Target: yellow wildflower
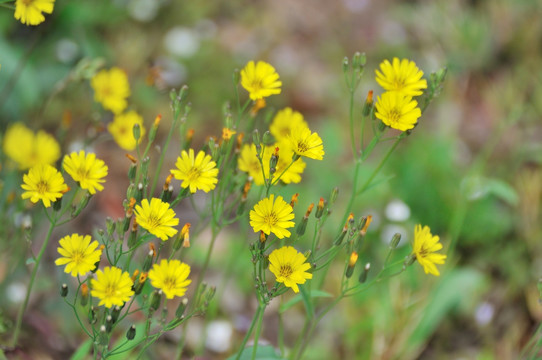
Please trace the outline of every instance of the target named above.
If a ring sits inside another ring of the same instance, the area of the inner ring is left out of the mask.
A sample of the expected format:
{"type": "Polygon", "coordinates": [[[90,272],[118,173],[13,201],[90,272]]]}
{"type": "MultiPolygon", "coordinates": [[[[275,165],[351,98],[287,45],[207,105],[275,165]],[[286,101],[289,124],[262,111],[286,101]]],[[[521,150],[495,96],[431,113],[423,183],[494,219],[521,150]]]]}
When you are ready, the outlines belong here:
{"type": "Polygon", "coordinates": [[[206,193],[215,188],[217,182],[218,170],[216,167],[216,163],[212,160],[210,155],[206,155],[205,152],[201,151],[194,157],[194,149],[189,149],[188,153],[183,150],[180,157],[178,157],[175,165],[177,169],[171,170],[171,172],[177,180],[182,180],[181,187],[185,188],[189,187],[191,193],[194,193],[198,190],[202,190],[206,193]]]}
{"type": "Polygon", "coordinates": [[[240,73],[241,77],[241,84],[249,93],[249,95],[252,100],[256,100],[276,94],[280,94],[282,83],[279,79],[279,76],[273,66],[265,62],[259,60],[257,64],[250,60],[240,73]]]}
{"type": "Polygon", "coordinates": [[[132,288],[134,284],[128,272],[123,272],[120,268],[114,267],[106,267],[103,271],[99,269],[96,273],[96,279],[91,279],[91,286],[92,288],[91,295],[100,299],[99,306],[103,305],[108,308],[115,306],[122,306],[125,302],[129,301],[134,292],[132,288]]]}
{"type": "Polygon", "coordinates": [[[55,0],[16,0],[15,5],[15,11],[14,15],[15,19],[26,25],[37,25],[41,23],[45,20],[45,16],[41,13],[51,14],[53,12],[54,4],[55,0]]]}
{"type": "Polygon", "coordinates": [[[120,114],[127,106],[127,99],[130,95],[130,89],[128,79],[126,73],[118,67],[114,67],[109,70],[102,70],[95,75],[91,80],[91,86],[94,90],[95,94],[95,100],[100,103],[101,103],[104,108],[111,111],[115,114],[120,114]]]}
{"type": "Polygon", "coordinates": [[[386,125],[401,131],[405,131],[413,128],[417,123],[418,118],[421,116],[421,111],[416,100],[414,100],[410,97],[406,97],[396,92],[387,92],[378,97],[375,107],[376,108],[375,115],[380,120],[386,125]]]}
{"type": "Polygon", "coordinates": [[[31,168],[28,173],[23,175],[23,184],[20,186],[26,191],[22,194],[22,198],[25,199],[29,198],[34,204],[41,199],[45,207],[50,207],[51,203],[62,197],[64,192],[68,190],[68,188],[61,174],[57,169],[50,165],[44,164],[46,165],[37,165],[31,168]]]}
{"type": "Polygon", "coordinates": [[[274,136],[277,141],[286,140],[290,135],[291,131],[299,126],[308,127],[308,125],[305,121],[302,114],[297,111],[292,110],[289,106],[277,112],[269,128],[270,133],[274,136]]]}
{"type": "Polygon", "coordinates": [[[282,283],[286,286],[291,288],[295,293],[299,292],[298,284],[304,284],[307,279],[312,279],[312,273],[307,272],[312,266],[308,263],[307,263],[304,255],[300,253],[294,248],[290,246],[285,246],[279,249],[275,249],[269,256],[269,269],[275,276],[277,282],[282,283]]]}
{"type": "Polygon", "coordinates": [[[376,81],[387,91],[395,91],[404,96],[418,96],[422,94],[422,89],[427,89],[427,81],[421,77],[423,77],[423,72],[419,70],[415,63],[407,59],[400,60],[394,57],[391,64],[388,60],[384,60],[380,65],[381,71],[375,69],[376,77],[376,81]]]}
{"type": "Polygon", "coordinates": [[[140,142],[146,132],[145,128],[143,125],[143,118],[134,111],[129,111],[129,112],[115,116],[113,122],[108,124],[108,129],[119,146],[124,149],[129,151],[134,150],[138,142],[140,142]],[[137,143],[133,133],[133,128],[136,123],[140,125],[140,137],[137,143]]]}
{"type": "Polygon", "coordinates": [[[318,160],[323,160],[323,156],[325,155],[322,139],[320,137],[317,133],[312,133],[310,129],[303,125],[298,125],[297,127],[292,129],[288,139],[291,147],[294,152],[298,155],[318,160]]]}
{"type": "Polygon", "coordinates": [[[274,233],[279,238],[289,237],[291,233],[286,229],[292,227],[296,224],[292,220],[295,218],[292,207],[279,196],[275,199],[273,193],[270,196],[259,201],[250,212],[250,224],[253,228],[255,232],[263,231],[266,234],[274,233]]]}
{"type": "Polygon", "coordinates": [[[3,149],[6,155],[18,164],[19,169],[24,170],[40,164],[54,164],[61,156],[60,146],[53,136],[41,130],[36,134],[22,123],[18,122],[8,128],[5,135],[3,145],[3,149]]]}
{"type": "Polygon", "coordinates": [[[138,225],[145,229],[150,233],[156,236],[164,241],[176,234],[178,230],[173,227],[179,225],[179,219],[175,218],[176,214],[169,206],[168,202],[163,202],[157,198],[152,198],[150,202],[146,199],[141,200],[141,205],[135,205],[136,221],[138,225]]]}
{"type": "Polygon", "coordinates": [[[94,153],[85,154],[85,151],[82,150],[78,153],[74,152],[64,157],[63,166],[67,173],[79,184],[82,189],[87,189],[90,194],[95,194],[96,190],[101,191],[104,187],[100,184],[105,182],[104,178],[108,173],[108,169],[103,160],[97,159],[94,153]]]}
{"type": "Polygon", "coordinates": [[[444,264],[445,260],[447,256],[443,254],[437,254],[436,252],[442,249],[442,245],[439,241],[439,236],[433,236],[430,231],[430,227],[426,226],[416,225],[415,229],[413,251],[412,253],[423,268],[426,274],[429,273],[438,277],[440,274],[435,264],[444,264]]]}
{"type": "Polygon", "coordinates": [[[187,287],[191,282],[191,281],[188,277],[190,273],[190,266],[177,260],[168,260],[162,259],[159,265],[155,263],[149,272],[148,277],[151,281],[151,285],[156,288],[161,289],[165,295],[167,299],[172,299],[176,296],[181,297],[186,293],[187,287]]]}
{"type": "Polygon", "coordinates": [[[100,261],[102,250],[98,247],[98,243],[96,240],[91,243],[91,238],[89,234],[84,236],[77,234],[73,234],[63,237],[59,242],[60,247],[57,248],[58,253],[62,256],[55,261],[56,266],[66,265],[64,271],[71,274],[74,277],[85,275],[87,272],[92,271],[96,268],[96,264],[100,261]]]}

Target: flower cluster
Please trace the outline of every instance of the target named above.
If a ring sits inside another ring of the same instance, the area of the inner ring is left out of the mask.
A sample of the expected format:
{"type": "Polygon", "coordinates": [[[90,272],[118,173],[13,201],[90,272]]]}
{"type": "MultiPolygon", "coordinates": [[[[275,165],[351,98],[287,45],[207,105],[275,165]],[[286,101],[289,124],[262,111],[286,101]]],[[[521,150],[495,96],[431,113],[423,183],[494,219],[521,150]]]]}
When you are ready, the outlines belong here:
{"type": "Polygon", "coordinates": [[[423,78],[423,72],[419,70],[415,63],[407,59],[403,59],[393,58],[392,62],[385,60],[380,64],[380,70],[375,70],[376,76],[376,80],[386,92],[380,97],[379,96],[375,105],[375,116],[388,126],[401,131],[406,131],[412,129],[416,125],[421,113],[418,102],[412,98],[423,94],[422,90],[427,88],[427,81],[423,78]]]}

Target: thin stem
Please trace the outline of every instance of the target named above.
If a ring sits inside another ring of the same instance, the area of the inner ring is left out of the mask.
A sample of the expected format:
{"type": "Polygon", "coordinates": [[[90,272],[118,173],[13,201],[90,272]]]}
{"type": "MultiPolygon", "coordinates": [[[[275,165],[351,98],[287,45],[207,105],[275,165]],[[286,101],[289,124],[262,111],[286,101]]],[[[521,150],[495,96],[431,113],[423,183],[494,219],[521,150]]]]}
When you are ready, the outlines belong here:
{"type": "Polygon", "coordinates": [[[51,237],[53,230],[56,225],[56,219],[54,219],[51,221],[49,229],[41,248],[37,258],[31,275],[30,282],[28,286],[23,304],[18,313],[12,342],[13,346],[16,346],[19,338],[22,322],[23,316],[28,304],[31,292],[41,260],[44,254],[51,237]]]}
{"type": "Polygon", "coordinates": [[[262,309],[259,313],[256,329],[254,337],[254,341],[251,359],[254,360],[256,359],[258,344],[259,337],[261,333],[261,329],[265,310],[265,306],[264,304],[262,309]]]}
{"type": "Polygon", "coordinates": [[[236,357],[235,360],[239,360],[243,352],[247,342],[250,337],[255,326],[260,317],[260,313],[263,312],[265,307],[260,304],[256,311],[256,312],[253,317],[251,324],[242,342],[236,357]]]}

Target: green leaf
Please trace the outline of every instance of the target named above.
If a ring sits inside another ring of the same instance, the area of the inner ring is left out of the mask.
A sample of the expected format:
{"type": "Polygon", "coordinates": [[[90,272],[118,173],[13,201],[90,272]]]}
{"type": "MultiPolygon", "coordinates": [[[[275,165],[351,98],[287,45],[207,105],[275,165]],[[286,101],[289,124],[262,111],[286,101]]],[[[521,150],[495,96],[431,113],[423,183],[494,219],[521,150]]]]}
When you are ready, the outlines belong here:
{"type": "MultiPolygon", "coordinates": [[[[273,346],[267,345],[265,346],[258,346],[256,353],[255,359],[260,360],[287,360],[280,356],[273,346]]],[[[246,347],[243,351],[242,355],[240,356],[239,360],[252,360],[252,352],[253,348],[251,345],[250,347],[246,347]]],[[[235,355],[230,356],[227,360],[235,360],[238,354],[233,354],[235,355]]]]}
{"type": "MultiPolygon", "coordinates": [[[[296,304],[302,300],[302,295],[298,294],[283,304],[281,304],[279,308],[279,312],[282,313],[286,311],[296,304]]],[[[324,291],[318,290],[314,290],[310,292],[310,297],[314,298],[321,297],[332,297],[332,295],[331,294],[324,291]]]]}
{"type": "Polygon", "coordinates": [[[70,360],[82,360],[86,359],[90,352],[92,345],[92,339],[88,339],[88,340],[81,344],[74,354],[70,357],[70,360]]]}

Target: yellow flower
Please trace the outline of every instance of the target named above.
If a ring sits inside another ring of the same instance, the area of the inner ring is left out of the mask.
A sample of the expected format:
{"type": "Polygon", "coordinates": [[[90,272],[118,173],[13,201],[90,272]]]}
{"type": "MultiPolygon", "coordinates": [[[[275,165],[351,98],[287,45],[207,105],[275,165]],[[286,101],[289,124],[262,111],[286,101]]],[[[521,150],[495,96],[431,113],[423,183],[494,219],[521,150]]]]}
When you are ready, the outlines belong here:
{"type": "MultiPolygon", "coordinates": [[[[241,150],[240,155],[238,159],[238,166],[241,171],[248,172],[249,176],[253,178],[255,184],[260,185],[264,185],[264,180],[261,165],[258,159],[257,154],[256,146],[253,144],[244,144],[241,150]]],[[[265,154],[267,151],[263,153],[265,154]]]]}
{"type": "Polygon", "coordinates": [[[150,202],[146,199],[141,200],[141,205],[136,205],[135,208],[136,220],[139,226],[145,229],[150,233],[156,236],[164,241],[177,233],[177,229],[173,228],[179,224],[179,219],[175,217],[175,213],[169,206],[168,202],[163,202],[157,198],[152,198],[150,202]]]}
{"type": "Polygon", "coordinates": [[[259,60],[257,64],[250,60],[240,73],[241,77],[241,84],[249,93],[249,95],[252,100],[256,100],[276,94],[280,94],[282,83],[279,79],[279,76],[273,66],[265,62],[259,60]]]}
{"type": "Polygon", "coordinates": [[[322,140],[317,133],[312,133],[308,127],[301,125],[299,125],[291,131],[289,138],[290,145],[293,151],[298,155],[318,160],[323,160],[323,157],[325,154],[322,140]]]}
{"type": "Polygon", "coordinates": [[[120,114],[127,106],[127,99],[130,95],[130,89],[128,79],[125,72],[119,68],[114,67],[109,70],[100,70],[91,80],[91,86],[94,90],[95,94],[95,100],[100,103],[101,103],[104,109],[110,110],[115,114],[120,114]]]}
{"type": "Polygon", "coordinates": [[[100,184],[105,182],[104,178],[108,173],[108,169],[103,160],[97,159],[94,153],[85,154],[85,151],[82,150],[78,153],[74,152],[64,157],[63,166],[66,172],[79,184],[82,189],[88,189],[90,194],[95,194],[96,190],[101,191],[104,187],[100,184]]]}
{"type": "Polygon", "coordinates": [[[52,166],[47,164],[45,165],[37,165],[31,168],[28,173],[23,175],[23,184],[20,186],[26,191],[22,194],[22,198],[25,199],[29,198],[34,204],[41,199],[45,207],[50,207],[51,203],[62,197],[63,193],[68,190],[68,188],[60,172],[52,166]]]}
{"type": "Polygon", "coordinates": [[[113,122],[108,124],[108,129],[119,146],[124,149],[129,151],[134,150],[138,142],[140,142],[146,132],[146,131],[143,125],[143,118],[134,111],[129,111],[129,112],[115,116],[113,122]],[[140,125],[140,137],[137,143],[133,133],[133,128],[136,123],[140,125]]]}
{"type": "Polygon", "coordinates": [[[16,20],[20,20],[21,23],[27,25],[37,25],[43,22],[45,18],[42,12],[49,14],[53,13],[54,4],[55,0],[16,0],[15,7],[15,11],[14,16],[16,20]]]}
{"type": "Polygon", "coordinates": [[[92,271],[96,268],[96,264],[100,261],[102,250],[98,248],[98,243],[96,240],[91,243],[91,239],[90,235],[83,236],[75,233],[74,234],[63,237],[59,242],[60,247],[57,248],[58,253],[62,256],[55,261],[56,266],[66,265],[64,271],[71,274],[74,277],[85,275],[87,272],[92,271]]]}
{"type": "Polygon", "coordinates": [[[418,103],[410,97],[406,97],[396,92],[387,92],[378,97],[375,107],[376,109],[375,116],[379,119],[386,125],[401,131],[405,131],[413,128],[417,123],[418,118],[421,116],[421,110],[417,107],[418,103]]]}
{"type": "Polygon", "coordinates": [[[381,71],[375,69],[376,76],[376,80],[385,90],[398,92],[404,96],[418,96],[422,94],[422,89],[427,89],[427,81],[421,77],[423,77],[423,72],[419,70],[415,63],[407,59],[398,60],[398,58],[394,58],[391,64],[388,60],[384,60],[380,65],[381,71]]]}
{"type": "Polygon", "coordinates": [[[61,154],[59,144],[53,137],[42,130],[35,134],[23,124],[19,122],[9,127],[4,137],[3,148],[5,154],[18,164],[19,169],[24,170],[28,169],[39,164],[53,164],[59,159],[61,154]]]}
{"type": "Polygon", "coordinates": [[[191,281],[188,277],[190,273],[190,266],[177,260],[169,260],[162,259],[159,265],[155,263],[150,271],[149,270],[148,276],[151,281],[151,285],[156,288],[161,289],[166,296],[167,299],[172,299],[176,296],[181,297],[185,294],[187,287],[191,282],[191,281]]]}
{"type": "Polygon", "coordinates": [[[278,141],[280,141],[288,138],[292,130],[293,129],[299,126],[307,127],[308,129],[308,124],[305,122],[302,114],[288,107],[279,111],[275,116],[269,128],[270,132],[275,138],[278,141]]]}
{"type": "Polygon", "coordinates": [[[310,264],[305,262],[306,260],[305,256],[297,251],[296,249],[290,246],[285,246],[279,249],[275,249],[269,256],[269,269],[275,276],[277,282],[282,283],[286,286],[291,288],[295,293],[299,292],[298,284],[304,284],[307,279],[312,279],[313,275],[306,271],[312,268],[310,264]]]}
{"type": "Polygon", "coordinates": [[[185,188],[189,187],[191,193],[194,193],[198,190],[202,190],[206,193],[215,188],[217,182],[218,170],[216,167],[216,163],[212,160],[210,155],[206,155],[204,151],[199,151],[196,157],[194,155],[194,150],[190,148],[188,153],[183,150],[180,157],[178,157],[175,165],[177,169],[171,171],[171,172],[177,180],[182,180],[181,187],[185,188]]]}
{"type": "Polygon", "coordinates": [[[256,232],[262,231],[268,235],[272,232],[279,238],[289,237],[291,233],[286,229],[292,227],[296,224],[292,220],[294,219],[294,215],[292,207],[288,203],[283,200],[282,196],[278,196],[275,201],[273,193],[269,198],[265,198],[259,201],[250,212],[250,224],[256,232]]]}
{"type": "Polygon", "coordinates": [[[433,236],[430,231],[430,227],[426,226],[416,225],[415,229],[413,251],[412,253],[423,267],[426,274],[429,273],[438,277],[440,274],[435,264],[443,264],[447,256],[443,254],[437,254],[436,252],[442,249],[442,245],[439,241],[439,236],[433,236]]]}
{"type": "Polygon", "coordinates": [[[228,128],[226,127],[224,127],[222,131],[222,136],[223,140],[230,140],[233,135],[236,134],[236,131],[228,128]]]}
{"type": "Polygon", "coordinates": [[[106,267],[103,271],[99,269],[96,273],[96,279],[91,279],[91,286],[92,288],[91,295],[100,299],[99,306],[103,305],[108,308],[115,306],[122,306],[125,302],[129,301],[134,292],[132,289],[133,285],[133,282],[128,272],[122,272],[121,268],[113,267],[106,267]]]}

